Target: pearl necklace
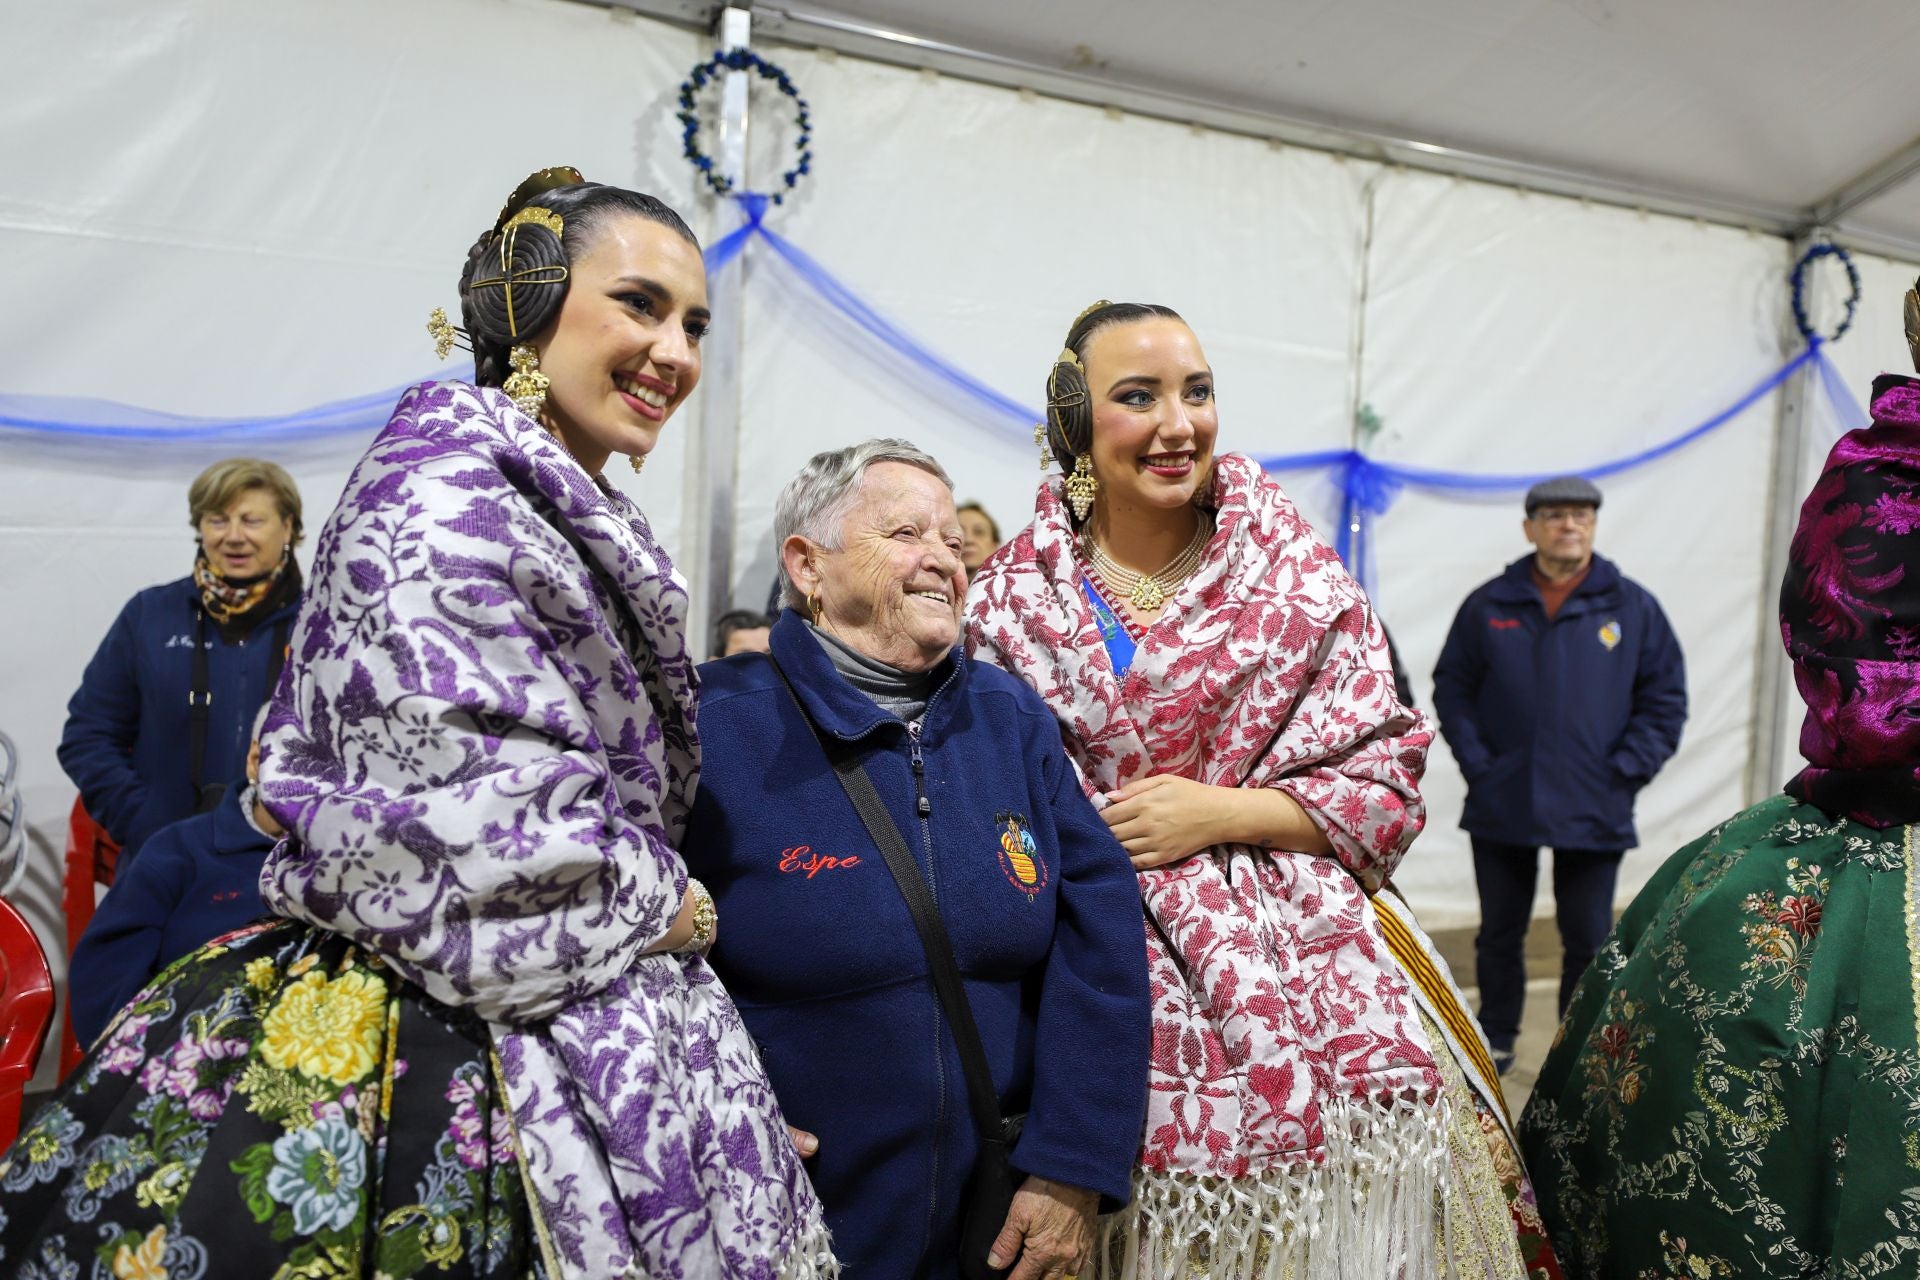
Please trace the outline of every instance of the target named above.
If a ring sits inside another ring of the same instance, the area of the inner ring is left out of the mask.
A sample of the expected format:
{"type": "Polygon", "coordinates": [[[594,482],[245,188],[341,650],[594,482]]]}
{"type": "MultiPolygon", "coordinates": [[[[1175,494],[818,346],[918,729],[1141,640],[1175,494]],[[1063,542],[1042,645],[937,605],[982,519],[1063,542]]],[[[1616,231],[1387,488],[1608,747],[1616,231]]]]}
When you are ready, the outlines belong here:
{"type": "Polygon", "coordinates": [[[1198,519],[1194,533],[1188,544],[1173,560],[1156,572],[1144,574],[1126,568],[1113,559],[1095,540],[1090,526],[1082,530],[1078,540],[1081,553],[1100,579],[1117,593],[1125,595],[1134,610],[1143,613],[1152,613],[1160,608],[1176,588],[1198,568],[1206,545],[1215,530],[1211,515],[1203,511],[1198,519]]]}

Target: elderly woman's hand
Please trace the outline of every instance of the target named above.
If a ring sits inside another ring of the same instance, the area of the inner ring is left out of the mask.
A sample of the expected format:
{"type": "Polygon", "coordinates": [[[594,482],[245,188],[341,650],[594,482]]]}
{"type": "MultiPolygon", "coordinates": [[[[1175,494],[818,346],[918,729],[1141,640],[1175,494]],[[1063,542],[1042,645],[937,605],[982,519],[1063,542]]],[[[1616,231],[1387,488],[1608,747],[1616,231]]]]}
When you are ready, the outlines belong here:
{"type": "Polygon", "coordinates": [[[1088,1262],[1093,1238],[1093,1218],[1098,1199],[1097,1193],[1038,1177],[1029,1177],[1015,1194],[1008,1218],[990,1250],[989,1264],[997,1269],[1004,1268],[1017,1257],[1020,1261],[1008,1280],[1063,1280],[1078,1273],[1088,1262]]]}

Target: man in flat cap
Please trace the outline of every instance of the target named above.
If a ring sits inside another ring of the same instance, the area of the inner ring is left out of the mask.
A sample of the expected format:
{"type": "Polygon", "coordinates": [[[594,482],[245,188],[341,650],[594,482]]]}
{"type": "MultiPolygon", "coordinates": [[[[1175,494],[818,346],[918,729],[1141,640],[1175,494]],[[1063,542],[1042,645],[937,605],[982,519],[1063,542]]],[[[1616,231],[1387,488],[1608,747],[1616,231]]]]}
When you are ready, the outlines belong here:
{"type": "Polygon", "coordinates": [[[1553,884],[1564,954],[1558,1008],[1564,1013],[1576,983],[1612,927],[1615,881],[1621,856],[1635,843],[1633,799],[1678,747],[1687,711],[1683,658],[1672,628],[1652,595],[1592,550],[1602,493],[1591,482],[1571,475],[1538,483],[1526,494],[1523,532],[1535,550],[1471,594],[1459,610],[1435,670],[1433,699],[1443,733],[1468,783],[1462,826],[1471,837],[1482,920],[1475,947],[1481,1023],[1503,1072],[1511,1063],[1525,998],[1524,942],[1532,914],[1541,846],[1553,848],[1553,884]]]}

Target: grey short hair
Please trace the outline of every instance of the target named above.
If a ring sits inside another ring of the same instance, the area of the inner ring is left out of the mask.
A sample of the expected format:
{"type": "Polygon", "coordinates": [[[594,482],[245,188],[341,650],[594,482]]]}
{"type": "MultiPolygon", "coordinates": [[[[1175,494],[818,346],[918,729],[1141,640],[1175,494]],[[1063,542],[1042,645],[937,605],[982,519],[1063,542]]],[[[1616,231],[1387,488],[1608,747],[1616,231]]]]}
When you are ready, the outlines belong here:
{"type": "MultiPolygon", "coordinates": [[[[908,441],[896,438],[875,438],[851,446],[815,454],[783,489],[775,507],[774,528],[776,548],[783,549],[787,540],[797,534],[828,549],[839,550],[842,522],[853,505],[868,468],[882,462],[899,462],[931,473],[952,491],[953,481],[936,459],[908,441]]],[[[782,603],[796,609],[804,607],[805,597],[786,571],[783,550],[779,551],[779,574],[782,603]]]]}

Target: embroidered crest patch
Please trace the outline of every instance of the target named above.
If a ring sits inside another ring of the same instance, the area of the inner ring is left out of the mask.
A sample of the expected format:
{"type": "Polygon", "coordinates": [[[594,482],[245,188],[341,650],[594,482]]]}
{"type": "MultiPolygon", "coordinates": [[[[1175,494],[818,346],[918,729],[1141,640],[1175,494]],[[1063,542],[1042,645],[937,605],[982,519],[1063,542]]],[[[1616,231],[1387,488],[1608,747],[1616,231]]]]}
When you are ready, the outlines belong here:
{"type": "Polygon", "coordinates": [[[1026,815],[1007,812],[996,814],[996,823],[1000,826],[998,855],[1001,868],[1011,883],[1032,901],[1047,885],[1048,869],[1029,829],[1026,815]]]}
{"type": "Polygon", "coordinates": [[[1610,619],[1599,630],[1598,637],[1607,650],[1611,651],[1617,647],[1622,638],[1622,629],[1617,619],[1610,619]]]}

